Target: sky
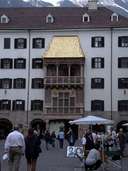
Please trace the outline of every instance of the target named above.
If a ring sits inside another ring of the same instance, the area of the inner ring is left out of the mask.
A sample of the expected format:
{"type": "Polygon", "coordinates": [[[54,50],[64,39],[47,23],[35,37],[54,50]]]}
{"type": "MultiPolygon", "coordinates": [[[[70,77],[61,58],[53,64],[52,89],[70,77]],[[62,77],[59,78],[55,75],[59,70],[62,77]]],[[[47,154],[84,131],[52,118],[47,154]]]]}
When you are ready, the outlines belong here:
{"type": "Polygon", "coordinates": [[[42,0],[45,2],[49,2],[55,5],[56,5],[56,3],[60,0],[42,0]]]}
{"type": "MultiPolygon", "coordinates": [[[[44,2],[48,2],[53,4],[56,5],[59,0],[43,0],[44,2]]],[[[29,0],[25,0],[23,1],[27,1],[29,0]]]]}

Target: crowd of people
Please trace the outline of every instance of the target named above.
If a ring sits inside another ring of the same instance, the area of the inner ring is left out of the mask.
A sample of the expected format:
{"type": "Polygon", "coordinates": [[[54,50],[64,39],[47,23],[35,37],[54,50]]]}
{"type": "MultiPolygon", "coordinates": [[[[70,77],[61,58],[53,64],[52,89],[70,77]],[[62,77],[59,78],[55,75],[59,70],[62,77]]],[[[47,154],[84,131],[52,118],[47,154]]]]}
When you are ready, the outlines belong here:
{"type": "MultiPolygon", "coordinates": [[[[97,168],[101,165],[102,161],[105,156],[113,153],[112,159],[119,159],[119,158],[124,156],[124,151],[126,143],[126,134],[124,133],[122,128],[121,127],[117,133],[114,128],[110,128],[106,133],[102,134],[91,130],[90,129],[86,130],[81,139],[81,143],[83,147],[84,151],[84,158],[85,169],[87,169],[95,166],[97,168]]],[[[108,157],[110,157],[109,155],[108,157]]]]}
{"type": "Polygon", "coordinates": [[[66,138],[69,145],[72,145],[72,147],[75,143],[75,136],[72,130],[72,129],[69,128],[69,131],[65,134],[63,127],[61,127],[57,135],[55,132],[56,131],[49,132],[51,131],[47,130],[44,132],[40,132],[40,130],[32,129],[34,128],[29,128],[26,135],[25,135],[19,127],[20,126],[15,126],[13,130],[10,132],[6,138],[4,148],[4,154],[8,155],[8,161],[9,171],[19,171],[20,166],[20,162],[23,155],[25,155],[25,156],[27,163],[27,171],[36,171],[36,165],[39,155],[42,151],[41,146],[41,141],[44,140],[46,150],[50,150],[51,147],[54,148],[56,147],[56,142],[58,139],[59,148],[62,149],[64,145],[64,141],[66,138]]]}
{"type": "MultiPolygon", "coordinates": [[[[70,128],[65,134],[63,127],[60,127],[60,129],[57,134],[53,131],[51,132],[47,129],[44,133],[40,133],[40,131],[29,128],[27,132],[27,135],[23,135],[21,131],[18,126],[15,126],[12,132],[10,132],[6,138],[5,143],[4,149],[5,154],[8,154],[8,157],[9,171],[18,171],[20,166],[20,161],[23,155],[25,155],[27,163],[27,171],[36,171],[36,163],[40,153],[42,152],[41,145],[42,138],[45,142],[45,146],[46,150],[50,150],[50,148],[55,148],[56,146],[56,142],[58,139],[59,149],[63,149],[65,139],[67,140],[69,147],[70,147],[74,146],[76,141],[76,137],[72,129],[70,128]]],[[[81,139],[81,144],[83,148],[84,154],[84,158],[82,158],[82,161],[84,161],[85,168],[87,169],[94,166],[97,168],[101,165],[102,161],[101,151],[103,147],[105,152],[106,151],[111,151],[114,149],[118,149],[119,152],[120,150],[120,156],[124,156],[124,152],[126,141],[126,137],[124,133],[122,127],[117,133],[113,128],[108,131],[104,135],[89,129],[85,131],[81,139]]],[[[81,161],[81,156],[80,159],[81,161]]]]}

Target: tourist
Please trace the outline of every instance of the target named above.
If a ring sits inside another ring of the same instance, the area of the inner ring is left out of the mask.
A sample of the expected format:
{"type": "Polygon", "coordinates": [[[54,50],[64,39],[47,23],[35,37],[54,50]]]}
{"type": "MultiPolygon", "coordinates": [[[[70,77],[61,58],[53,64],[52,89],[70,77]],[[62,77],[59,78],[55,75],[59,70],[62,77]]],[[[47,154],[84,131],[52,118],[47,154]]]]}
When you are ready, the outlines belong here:
{"type": "Polygon", "coordinates": [[[41,151],[40,145],[41,143],[39,136],[36,135],[38,134],[35,134],[33,129],[31,128],[29,129],[28,130],[28,134],[25,138],[25,146],[26,144],[25,149],[25,156],[27,160],[27,171],[36,171],[36,165],[37,159],[39,156],[39,154],[41,151]]]}
{"type": "Polygon", "coordinates": [[[85,161],[85,170],[87,170],[89,168],[94,168],[95,170],[99,168],[102,162],[101,159],[101,155],[99,149],[100,148],[99,144],[95,144],[94,146],[89,152],[85,161]]]}
{"type": "Polygon", "coordinates": [[[21,158],[24,153],[25,145],[24,138],[23,134],[19,131],[19,127],[17,126],[15,126],[13,131],[10,133],[9,134],[6,139],[5,142],[5,153],[7,153],[9,158],[9,171],[19,171],[20,166],[20,162],[21,158]]]}
{"type": "Polygon", "coordinates": [[[63,147],[64,139],[64,133],[63,128],[60,128],[58,135],[59,145],[59,146],[62,150],[63,147]]]}

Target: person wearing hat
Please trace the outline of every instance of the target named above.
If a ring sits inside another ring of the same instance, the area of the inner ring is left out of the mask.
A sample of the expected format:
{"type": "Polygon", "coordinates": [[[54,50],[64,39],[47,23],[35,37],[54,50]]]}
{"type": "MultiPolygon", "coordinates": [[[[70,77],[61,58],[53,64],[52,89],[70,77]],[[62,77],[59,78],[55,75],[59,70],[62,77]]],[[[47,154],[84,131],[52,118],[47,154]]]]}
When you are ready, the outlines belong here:
{"type": "Polygon", "coordinates": [[[5,141],[4,150],[6,154],[7,152],[8,156],[8,161],[9,167],[9,171],[19,171],[20,163],[21,158],[24,153],[25,147],[25,143],[23,134],[19,131],[19,127],[16,125],[11,133],[9,133],[5,141]]]}

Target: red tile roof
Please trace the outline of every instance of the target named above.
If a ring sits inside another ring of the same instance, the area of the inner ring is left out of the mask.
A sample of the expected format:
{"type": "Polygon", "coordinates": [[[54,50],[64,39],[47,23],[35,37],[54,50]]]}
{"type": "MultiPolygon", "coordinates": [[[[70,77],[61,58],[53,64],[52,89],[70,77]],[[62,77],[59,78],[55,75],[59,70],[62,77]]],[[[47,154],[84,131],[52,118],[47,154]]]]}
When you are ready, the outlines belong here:
{"type": "Polygon", "coordinates": [[[96,10],[88,10],[87,8],[71,7],[73,8],[67,7],[69,8],[63,7],[45,7],[43,8],[0,8],[0,16],[4,14],[9,17],[10,20],[9,23],[4,24],[0,23],[0,29],[41,29],[46,30],[67,29],[77,29],[94,28],[98,28],[119,27],[128,27],[128,18],[122,17],[124,16],[119,16],[119,20],[120,21],[116,22],[117,21],[111,22],[111,14],[113,13],[111,10],[101,7],[96,10]],[[55,19],[54,23],[50,24],[46,23],[46,15],[51,14],[54,18],[55,19]],[[82,17],[86,12],[90,17],[90,22],[82,22],[82,17]]]}

